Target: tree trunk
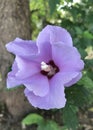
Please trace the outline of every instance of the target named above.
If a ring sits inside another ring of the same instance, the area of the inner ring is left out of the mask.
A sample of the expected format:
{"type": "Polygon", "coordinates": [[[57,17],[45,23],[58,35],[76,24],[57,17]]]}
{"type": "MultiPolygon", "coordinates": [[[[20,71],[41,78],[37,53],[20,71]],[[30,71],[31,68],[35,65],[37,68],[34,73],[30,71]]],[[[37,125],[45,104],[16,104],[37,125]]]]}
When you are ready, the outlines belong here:
{"type": "Polygon", "coordinates": [[[30,39],[31,36],[29,35],[31,34],[30,25],[29,18],[30,20],[29,9],[29,0],[0,0],[0,102],[2,102],[2,101],[6,103],[8,110],[14,117],[18,117],[18,118],[24,115],[24,114],[32,109],[33,109],[26,99],[23,93],[23,89],[22,88],[18,88],[14,90],[8,91],[10,90],[5,89],[6,87],[6,82],[5,84],[6,78],[6,76],[9,68],[12,63],[13,59],[13,56],[7,52],[6,47],[5,49],[5,44],[13,40],[17,37],[19,37],[23,39],[30,39]]]}

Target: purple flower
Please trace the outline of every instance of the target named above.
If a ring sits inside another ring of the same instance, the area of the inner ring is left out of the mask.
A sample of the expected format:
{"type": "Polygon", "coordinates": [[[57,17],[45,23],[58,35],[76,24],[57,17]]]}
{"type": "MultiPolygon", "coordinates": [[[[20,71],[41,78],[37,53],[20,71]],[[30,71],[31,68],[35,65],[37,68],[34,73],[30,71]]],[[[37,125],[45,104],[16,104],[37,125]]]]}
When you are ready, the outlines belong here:
{"type": "Polygon", "coordinates": [[[69,33],[63,28],[56,26],[47,25],[41,32],[40,32],[35,43],[35,41],[27,40],[23,40],[19,38],[17,38],[13,41],[11,42],[6,45],[8,51],[14,54],[15,56],[15,60],[12,67],[12,71],[8,73],[7,82],[7,87],[10,88],[17,86],[22,84],[26,86],[25,90],[24,92],[30,103],[35,107],[37,107],[43,109],[62,108],[65,106],[66,102],[65,94],[64,91],[65,87],[68,87],[76,83],[82,76],[81,70],[84,68],[84,64],[77,49],[73,46],[72,39],[69,33]]]}

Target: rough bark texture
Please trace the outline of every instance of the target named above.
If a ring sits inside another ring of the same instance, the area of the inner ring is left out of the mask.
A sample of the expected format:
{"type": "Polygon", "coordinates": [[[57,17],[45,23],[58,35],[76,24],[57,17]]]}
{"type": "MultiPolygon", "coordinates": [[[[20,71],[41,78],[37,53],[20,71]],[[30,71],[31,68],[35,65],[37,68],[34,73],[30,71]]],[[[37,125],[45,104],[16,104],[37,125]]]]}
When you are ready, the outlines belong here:
{"type": "Polygon", "coordinates": [[[24,114],[32,109],[31,105],[29,105],[28,101],[25,100],[25,97],[23,93],[23,89],[22,88],[18,88],[14,90],[8,91],[7,91],[5,82],[7,73],[8,71],[9,66],[11,65],[13,60],[13,56],[7,52],[6,47],[5,49],[5,44],[13,40],[17,37],[19,37],[25,39],[30,39],[30,25],[29,18],[30,20],[29,13],[29,7],[28,0],[0,0],[0,102],[5,102],[10,113],[15,117],[20,117],[24,114]]]}

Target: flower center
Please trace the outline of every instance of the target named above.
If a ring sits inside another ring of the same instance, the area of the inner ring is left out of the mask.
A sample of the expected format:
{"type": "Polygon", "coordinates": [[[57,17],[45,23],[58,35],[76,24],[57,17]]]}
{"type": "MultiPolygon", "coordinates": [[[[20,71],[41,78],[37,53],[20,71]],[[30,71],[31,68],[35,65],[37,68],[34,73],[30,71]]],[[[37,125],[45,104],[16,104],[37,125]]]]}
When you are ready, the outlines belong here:
{"type": "Polygon", "coordinates": [[[42,74],[47,76],[49,79],[53,77],[58,71],[59,73],[59,68],[55,65],[53,61],[49,61],[48,63],[42,62],[41,63],[41,72],[42,74]]]}

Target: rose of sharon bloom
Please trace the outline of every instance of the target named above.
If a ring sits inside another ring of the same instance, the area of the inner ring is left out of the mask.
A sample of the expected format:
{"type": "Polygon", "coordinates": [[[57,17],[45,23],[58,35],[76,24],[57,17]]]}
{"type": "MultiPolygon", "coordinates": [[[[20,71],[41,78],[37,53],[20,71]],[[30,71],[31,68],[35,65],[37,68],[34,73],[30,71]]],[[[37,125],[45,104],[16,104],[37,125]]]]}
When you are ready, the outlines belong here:
{"type": "Polygon", "coordinates": [[[7,86],[9,89],[22,84],[26,87],[24,92],[27,98],[32,105],[41,109],[45,109],[62,108],[65,106],[66,102],[65,93],[64,94],[65,87],[68,87],[76,83],[82,76],[81,70],[84,68],[84,64],[78,51],[75,47],[73,47],[72,39],[69,33],[63,28],[56,26],[47,25],[39,34],[36,41],[27,40],[23,40],[19,38],[17,38],[13,41],[7,44],[6,46],[7,50],[15,55],[15,59],[12,67],[12,71],[8,73],[7,82],[7,86]]]}

